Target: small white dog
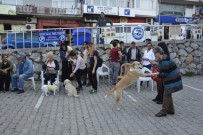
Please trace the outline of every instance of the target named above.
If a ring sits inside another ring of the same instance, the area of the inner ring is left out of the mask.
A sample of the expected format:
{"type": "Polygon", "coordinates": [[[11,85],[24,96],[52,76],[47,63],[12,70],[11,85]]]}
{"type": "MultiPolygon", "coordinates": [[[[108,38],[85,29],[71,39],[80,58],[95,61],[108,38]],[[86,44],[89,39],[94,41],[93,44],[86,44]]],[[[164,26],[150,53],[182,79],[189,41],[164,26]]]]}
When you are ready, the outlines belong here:
{"type": "Polygon", "coordinates": [[[67,92],[67,94],[68,96],[79,97],[79,95],[77,95],[77,91],[75,87],[72,85],[70,80],[68,79],[67,79],[64,81],[65,89],[67,92]]]}
{"type": "Polygon", "coordinates": [[[52,84],[54,85],[43,85],[41,88],[45,96],[48,96],[48,91],[53,91],[55,96],[57,89],[58,91],[57,81],[56,81],[52,84]]]}

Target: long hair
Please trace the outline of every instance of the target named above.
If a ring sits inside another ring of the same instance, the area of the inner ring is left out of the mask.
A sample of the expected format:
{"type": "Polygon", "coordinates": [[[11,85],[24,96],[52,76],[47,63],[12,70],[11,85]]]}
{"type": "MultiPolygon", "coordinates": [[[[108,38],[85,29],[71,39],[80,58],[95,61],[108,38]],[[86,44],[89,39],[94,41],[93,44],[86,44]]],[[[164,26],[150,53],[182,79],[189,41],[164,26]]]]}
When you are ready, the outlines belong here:
{"type": "Polygon", "coordinates": [[[67,45],[65,43],[61,42],[60,47],[60,51],[67,51],[67,45]],[[63,50],[62,46],[65,46],[65,50],[63,50]]]}
{"type": "Polygon", "coordinates": [[[167,45],[163,42],[161,42],[157,45],[160,47],[161,47],[164,52],[165,55],[166,53],[167,57],[171,58],[170,57],[170,55],[167,45]]]}
{"type": "Polygon", "coordinates": [[[89,47],[90,56],[92,56],[94,51],[96,50],[96,45],[95,44],[91,44],[89,47]]]}

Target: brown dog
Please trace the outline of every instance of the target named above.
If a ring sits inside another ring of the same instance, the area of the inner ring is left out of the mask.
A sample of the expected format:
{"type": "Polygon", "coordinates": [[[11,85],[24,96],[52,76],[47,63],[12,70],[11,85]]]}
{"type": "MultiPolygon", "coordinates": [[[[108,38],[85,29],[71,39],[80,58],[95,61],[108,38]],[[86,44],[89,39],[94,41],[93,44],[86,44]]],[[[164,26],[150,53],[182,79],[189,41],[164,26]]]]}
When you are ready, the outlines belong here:
{"type": "Polygon", "coordinates": [[[120,103],[119,105],[121,96],[123,90],[133,84],[137,78],[138,79],[140,77],[144,77],[149,75],[150,74],[145,74],[140,70],[140,66],[141,67],[143,66],[140,64],[141,63],[136,61],[131,64],[130,71],[128,71],[126,75],[124,75],[118,83],[114,86],[112,90],[108,92],[108,93],[105,97],[112,95],[113,91],[114,92],[116,104],[117,110],[120,110],[120,103]]]}

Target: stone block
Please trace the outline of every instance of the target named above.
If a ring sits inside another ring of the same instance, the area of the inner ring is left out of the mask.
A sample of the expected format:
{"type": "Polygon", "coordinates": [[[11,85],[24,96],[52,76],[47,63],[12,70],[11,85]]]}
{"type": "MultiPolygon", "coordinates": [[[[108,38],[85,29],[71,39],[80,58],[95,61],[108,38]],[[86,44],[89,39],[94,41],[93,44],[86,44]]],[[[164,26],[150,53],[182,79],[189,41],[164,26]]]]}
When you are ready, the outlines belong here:
{"type": "Polygon", "coordinates": [[[188,53],[183,49],[179,49],[178,54],[181,56],[188,56],[188,53]]]}
{"type": "Polygon", "coordinates": [[[195,43],[191,43],[190,45],[193,49],[197,50],[195,49],[199,48],[199,45],[195,43]]]}

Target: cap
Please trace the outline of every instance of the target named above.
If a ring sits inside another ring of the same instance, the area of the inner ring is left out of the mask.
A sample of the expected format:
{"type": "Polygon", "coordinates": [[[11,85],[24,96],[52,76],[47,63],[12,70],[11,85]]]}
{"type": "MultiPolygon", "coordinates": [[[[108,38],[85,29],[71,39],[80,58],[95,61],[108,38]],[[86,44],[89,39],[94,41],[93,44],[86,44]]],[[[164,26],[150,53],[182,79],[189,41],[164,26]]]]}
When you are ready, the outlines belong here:
{"type": "Polygon", "coordinates": [[[27,56],[25,54],[25,53],[22,52],[18,54],[18,58],[27,56]]]}

